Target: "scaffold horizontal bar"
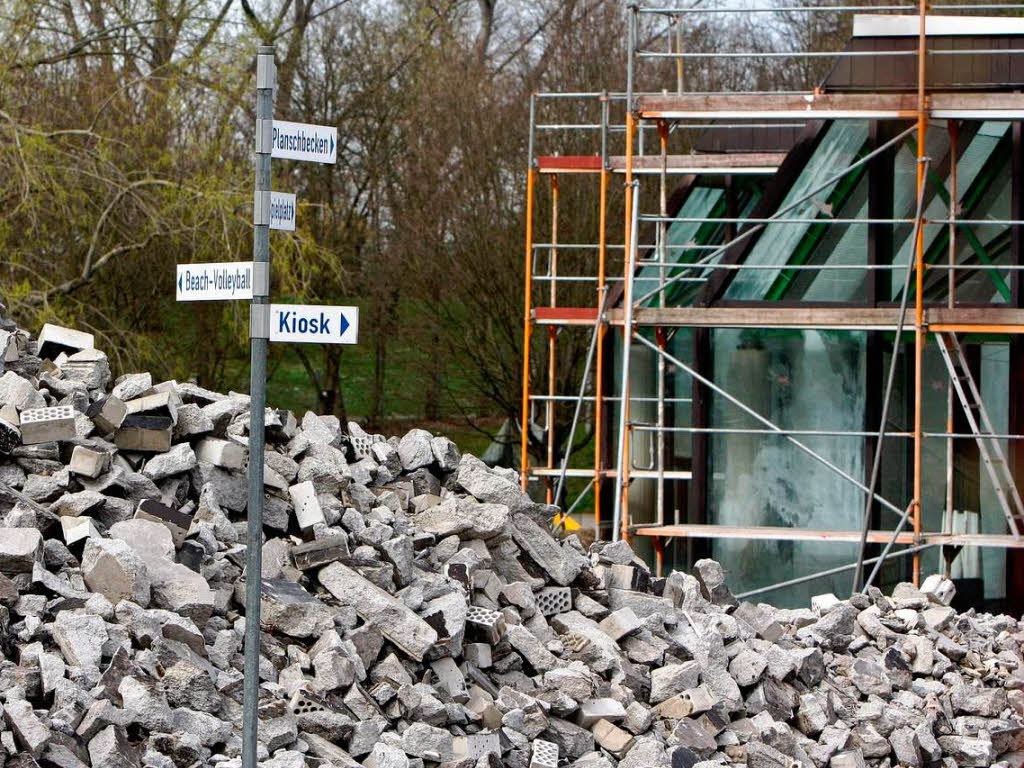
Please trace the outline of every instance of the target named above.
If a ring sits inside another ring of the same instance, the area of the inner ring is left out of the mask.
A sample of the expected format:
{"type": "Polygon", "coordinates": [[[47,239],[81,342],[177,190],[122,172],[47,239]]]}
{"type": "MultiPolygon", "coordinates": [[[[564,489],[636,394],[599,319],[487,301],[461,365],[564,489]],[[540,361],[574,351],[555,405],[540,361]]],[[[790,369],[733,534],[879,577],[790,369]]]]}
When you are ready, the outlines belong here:
{"type": "MultiPolygon", "coordinates": [[[[536,395],[530,394],[530,400],[543,401],[568,402],[576,402],[579,398],[574,395],[536,395]]],[[[692,402],[692,398],[679,398],[665,397],[662,402],[669,403],[687,403],[692,402]]],[[[630,396],[630,402],[658,402],[658,398],[654,397],[646,397],[630,396]]],[[[602,400],[616,402],[622,399],[618,396],[602,396],[602,400]]],[[[593,396],[584,396],[583,400],[587,402],[593,402],[596,398],[593,396]]]]}
{"type": "MultiPolygon", "coordinates": [[[[636,55],[641,58],[662,59],[729,59],[752,58],[843,58],[897,56],[905,57],[918,55],[916,48],[902,50],[877,51],[869,50],[857,51],[851,50],[829,51],[763,51],[680,52],[637,51],[636,55]]],[[[1024,49],[928,49],[925,54],[931,56],[964,55],[1017,55],[1024,54],[1024,49]]]]}
{"type": "MultiPolygon", "coordinates": [[[[667,480],[692,480],[692,473],[687,470],[665,470],[661,473],[657,470],[631,469],[629,473],[631,479],[655,479],[662,477],[667,480]]],[[[561,473],[561,469],[557,467],[552,468],[544,467],[531,467],[527,470],[531,475],[539,477],[558,477],[561,473]]],[[[570,468],[566,470],[566,475],[570,477],[586,477],[593,478],[595,474],[594,469],[570,468]]],[[[608,469],[601,472],[602,477],[613,477],[617,474],[615,469],[608,469]]]]}
{"type": "MultiPolygon", "coordinates": [[[[874,51],[767,51],[762,52],[748,51],[700,52],[664,52],[640,50],[635,53],[640,58],[663,59],[715,59],[722,58],[726,59],[749,58],[831,58],[854,57],[895,56],[917,56],[917,50],[906,50],[874,51]]],[[[1011,54],[1015,51],[1005,51],[1011,54]]]]}
{"type": "MultiPolygon", "coordinates": [[[[831,5],[739,7],[707,7],[696,5],[688,7],[661,8],[657,7],[642,7],[637,9],[637,13],[669,16],[699,14],[718,14],[727,13],[734,14],[777,13],[856,13],[860,12],[872,14],[903,11],[917,12],[919,7],[915,5],[831,5]]],[[[1002,10],[1020,10],[1020,4],[994,3],[986,4],[929,4],[930,11],[937,12],[954,10],[975,11],[1002,10]]]]}
{"type": "MultiPolygon", "coordinates": [[[[636,10],[641,14],[666,15],[671,16],[678,15],[731,13],[735,14],[760,13],[848,13],[861,12],[876,13],[886,11],[917,11],[917,5],[890,5],[870,6],[860,5],[816,6],[800,6],[750,7],[703,7],[699,6],[663,8],[653,7],[641,7],[636,10]]],[[[936,8],[953,6],[932,6],[936,8]]],[[[977,6],[983,8],[988,6],[977,6]]]]}

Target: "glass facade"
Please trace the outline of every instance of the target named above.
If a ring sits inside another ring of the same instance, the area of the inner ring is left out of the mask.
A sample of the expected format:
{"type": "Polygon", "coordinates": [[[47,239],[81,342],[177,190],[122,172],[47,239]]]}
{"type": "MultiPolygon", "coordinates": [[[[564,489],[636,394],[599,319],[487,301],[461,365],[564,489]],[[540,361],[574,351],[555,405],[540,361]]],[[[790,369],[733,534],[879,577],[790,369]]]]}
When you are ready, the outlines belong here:
{"type": "MultiPolygon", "coordinates": [[[[813,153],[790,181],[776,210],[788,207],[818,187],[822,188],[784,215],[794,222],[767,224],[745,248],[740,261],[751,268],[733,271],[713,302],[762,310],[771,303],[867,306],[872,271],[856,268],[868,262],[870,226],[860,223],[826,223],[833,219],[867,219],[870,187],[867,164],[836,179],[831,178],[871,150],[871,125],[865,120],[841,120],[823,126],[813,153]],[[827,269],[791,269],[817,265],[827,269]]],[[[783,429],[830,433],[875,431],[894,335],[880,332],[790,331],[721,328],[711,331],[711,353],[704,372],[721,388],[783,429]]],[[[864,492],[781,436],[749,432],[765,427],[720,394],[713,394],[708,413],[706,493],[699,515],[687,506],[688,482],[670,482],[665,494],[665,522],[705,522],[722,526],[779,526],[825,530],[859,530],[864,508],[864,492]]],[[[1012,137],[1009,122],[962,123],[956,150],[957,218],[986,222],[957,227],[953,250],[947,225],[953,145],[945,121],[930,125],[926,146],[932,164],[926,190],[924,244],[926,261],[939,267],[955,259],[954,282],[957,305],[1001,305],[1010,300],[1010,271],[984,268],[1011,263],[1011,164],[1012,137]]],[[[718,538],[704,543],[730,573],[730,586],[741,592],[855,561],[856,544],[718,538]]],[[[907,328],[901,348],[886,430],[903,434],[885,439],[879,492],[902,510],[912,497],[913,332],[907,328]]],[[[659,375],[665,375],[665,424],[683,429],[667,434],[666,468],[689,469],[695,460],[690,376],[671,365],[659,374],[656,355],[634,344],[631,371],[634,396],[655,397],[659,375]]],[[[1002,535],[1006,522],[972,439],[953,440],[952,530],[1002,535]]],[[[1010,371],[1007,337],[961,337],[997,433],[1008,431],[1010,371]]],[[[666,261],[691,266],[727,240],[725,223],[678,221],[667,227],[663,252],[666,261]]],[[[947,514],[947,440],[936,436],[923,442],[924,530],[943,531],[947,514]]],[[[796,437],[824,459],[863,484],[868,481],[869,440],[862,435],[813,434],[796,437]]],[[[947,432],[948,375],[933,339],[925,348],[922,410],[925,432],[947,432]]],[[[978,582],[984,600],[1005,598],[1006,550],[966,548],[953,575],[978,582]]],[[[909,138],[892,151],[892,219],[914,218],[917,145],[909,138]]],[[[905,266],[913,255],[912,224],[895,222],[889,229],[892,259],[891,280],[877,297],[880,306],[900,302],[905,266]]],[[[681,218],[724,218],[727,191],[696,179],[675,216],[681,218]]],[[[767,595],[776,604],[806,605],[808,597],[826,591],[848,593],[853,573],[847,572],[767,595]]],[[[657,520],[655,482],[636,479],[630,489],[630,517],[636,522],[657,520]]],[[[924,302],[945,307],[950,295],[949,270],[935,268],[925,275],[924,302]]],[[[744,216],[754,211],[774,177],[733,188],[734,206],[744,216]]],[[[654,432],[637,432],[630,453],[633,468],[651,468],[657,451],[654,432]]],[[[666,293],[666,306],[692,305],[706,288],[705,283],[679,283],[666,293]]],[[[675,329],[666,344],[673,355],[690,364],[693,356],[693,329],[675,329]]],[[[909,577],[910,557],[887,563],[880,579],[891,584],[909,577]]],[[[636,296],[657,288],[658,267],[645,266],[637,273],[636,296]]],[[[632,422],[655,423],[656,404],[647,402],[633,405],[632,422]]],[[[883,509],[874,514],[873,528],[892,530],[898,515],[883,509]]],[[[683,266],[664,271],[709,278],[716,270],[683,266]]],[[[925,572],[941,569],[937,548],[923,556],[925,572]]],[[[686,546],[677,546],[667,564],[686,568],[686,546]]],[[[954,430],[969,431],[961,415],[955,415],[954,430]]]]}

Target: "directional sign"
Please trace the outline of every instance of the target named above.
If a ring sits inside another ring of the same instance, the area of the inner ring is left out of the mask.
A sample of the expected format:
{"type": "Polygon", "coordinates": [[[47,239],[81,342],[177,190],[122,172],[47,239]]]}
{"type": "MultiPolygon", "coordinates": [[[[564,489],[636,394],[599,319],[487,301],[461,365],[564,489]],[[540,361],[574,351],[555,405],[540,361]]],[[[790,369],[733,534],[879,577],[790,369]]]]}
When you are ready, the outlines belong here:
{"type": "Polygon", "coordinates": [[[284,304],[270,304],[269,341],[338,344],[357,344],[358,328],[358,307],[284,304]]]}
{"type": "Polygon", "coordinates": [[[288,193],[271,192],[270,205],[270,230],[294,231],[296,224],[296,195],[288,193]]]}
{"type": "Polygon", "coordinates": [[[330,164],[336,163],[337,143],[337,129],[333,127],[274,120],[272,127],[272,159],[290,159],[330,164]]]}
{"type": "Polygon", "coordinates": [[[236,262],[181,264],[177,265],[176,278],[176,301],[234,300],[247,300],[253,298],[253,262],[236,262]]]}

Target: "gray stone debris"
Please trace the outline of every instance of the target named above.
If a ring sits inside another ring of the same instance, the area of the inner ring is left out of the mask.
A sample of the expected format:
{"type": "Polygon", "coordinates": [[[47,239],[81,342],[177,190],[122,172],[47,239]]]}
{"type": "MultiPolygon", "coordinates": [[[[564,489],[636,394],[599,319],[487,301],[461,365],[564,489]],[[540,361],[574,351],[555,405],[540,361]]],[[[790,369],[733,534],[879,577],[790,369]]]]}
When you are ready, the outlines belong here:
{"type": "MultiPolygon", "coordinates": [[[[896,768],[1024,765],[1024,625],[1009,617],[954,610],[955,585],[940,576],[843,601],[830,593],[814,597],[809,608],[783,610],[734,598],[725,569],[704,559],[689,573],[656,578],[625,541],[584,547],[574,535],[554,535],[548,522],[556,511],[522,493],[514,474],[460,453],[452,441],[418,429],[391,440],[328,417],[268,409],[264,527],[261,619],[259,761],[267,768],[716,768],[896,768]]],[[[0,494],[0,768],[159,768],[240,765],[249,407],[248,398],[134,373],[112,380],[108,360],[83,333],[52,327],[42,347],[0,317],[0,348],[17,352],[0,373],[0,474],[17,494],[0,494]]]]}

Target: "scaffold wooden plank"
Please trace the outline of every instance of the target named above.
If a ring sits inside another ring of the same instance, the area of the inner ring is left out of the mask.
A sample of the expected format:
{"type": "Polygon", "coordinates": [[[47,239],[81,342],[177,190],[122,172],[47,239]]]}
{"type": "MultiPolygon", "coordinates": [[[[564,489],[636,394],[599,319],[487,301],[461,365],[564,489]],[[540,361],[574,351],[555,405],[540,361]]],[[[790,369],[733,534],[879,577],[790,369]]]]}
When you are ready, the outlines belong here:
{"type": "MultiPolygon", "coordinates": [[[[834,530],[813,530],[787,527],[753,526],[748,527],[705,524],[681,524],[677,525],[640,525],[632,529],[631,534],[647,537],[711,538],[726,539],[825,541],[837,543],[859,543],[862,531],[834,530]]],[[[896,543],[901,545],[922,544],[957,546],[987,546],[1001,548],[1015,548],[1024,547],[1024,539],[1018,539],[1011,535],[985,534],[971,534],[921,533],[916,540],[913,532],[907,531],[897,535],[896,543]]],[[[888,543],[892,538],[892,531],[873,530],[868,532],[868,543],[888,543]]]]}
{"type": "MultiPolygon", "coordinates": [[[[796,118],[829,119],[859,118],[864,119],[915,119],[917,114],[917,96],[911,93],[797,93],[775,94],[744,93],[724,94],[654,94],[636,96],[636,104],[640,117],[646,119],[792,119],[796,118]]],[[[938,119],[1024,119],[1024,95],[1009,93],[950,93],[929,93],[927,106],[931,117],[938,119]]]]}
{"type": "MultiPolygon", "coordinates": [[[[785,153],[775,152],[753,152],[747,153],[667,155],[664,163],[659,155],[633,156],[633,173],[652,174],[661,173],[663,166],[669,175],[713,175],[718,174],[741,175],[764,175],[774,173],[785,157],[785,153]]],[[[601,157],[595,155],[537,156],[537,170],[543,174],[573,174],[600,173],[602,169],[601,157]]],[[[617,155],[608,158],[608,169],[614,173],[624,173],[626,168],[626,156],[617,155]]]]}

